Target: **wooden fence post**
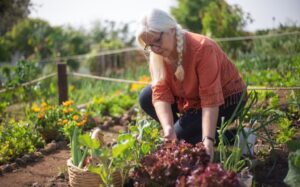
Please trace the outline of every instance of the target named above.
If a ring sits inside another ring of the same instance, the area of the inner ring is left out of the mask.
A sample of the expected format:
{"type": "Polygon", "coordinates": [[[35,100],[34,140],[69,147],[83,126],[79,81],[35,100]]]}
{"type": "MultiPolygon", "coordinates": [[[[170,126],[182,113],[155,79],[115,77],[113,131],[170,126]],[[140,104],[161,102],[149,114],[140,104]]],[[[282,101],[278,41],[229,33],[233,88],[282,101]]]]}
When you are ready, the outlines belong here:
{"type": "Polygon", "coordinates": [[[57,64],[58,78],[58,84],[57,82],[58,87],[59,103],[60,104],[64,103],[63,102],[68,100],[68,88],[67,77],[66,64],[64,63],[59,63],[57,64]]]}

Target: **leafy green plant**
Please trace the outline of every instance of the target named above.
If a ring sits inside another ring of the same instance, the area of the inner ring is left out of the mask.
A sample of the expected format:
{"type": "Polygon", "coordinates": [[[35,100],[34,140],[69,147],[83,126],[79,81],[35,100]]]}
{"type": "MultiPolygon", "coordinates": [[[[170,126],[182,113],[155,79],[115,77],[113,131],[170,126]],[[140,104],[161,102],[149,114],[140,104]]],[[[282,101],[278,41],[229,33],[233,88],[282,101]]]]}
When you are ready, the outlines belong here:
{"type": "Polygon", "coordinates": [[[0,164],[2,164],[23,155],[27,153],[31,153],[35,151],[37,147],[41,147],[45,144],[41,137],[37,134],[35,129],[34,128],[30,123],[26,122],[17,122],[13,120],[8,122],[0,124],[0,164]]]}
{"type": "Polygon", "coordinates": [[[136,102],[136,96],[134,95],[129,95],[124,93],[120,91],[116,91],[115,93],[108,96],[106,96],[94,97],[93,102],[89,104],[88,109],[86,110],[92,111],[96,111],[96,115],[101,116],[105,116],[107,115],[115,117],[119,117],[126,111],[132,107],[136,102]]]}
{"type": "Polygon", "coordinates": [[[116,142],[111,149],[109,147],[105,146],[95,150],[92,146],[87,146],[93,150],[94,156],[98,157],[99,163],[96,165],[90,165],[89,168],[90,171],[98,174],[102,180],[104,184],[108,186],[113,184],[113,177],[115,173],[119,173],[122,180],[123,185],[128,175],[129,170],[140,164],[142,157],[152,152],[161,142],[159,134],[159,125],[153,121],[141,120],[135,125],[129,127],[129,132],[121,133],[118,137],[116,142]]]}
{"type": "Polygon", "coordinates": [[[276,142],[281,144],[286,143],[293,138],[296,132],[296,129],[292,127],[291,128],[292,121],[286,118],[283,118],[279,120],[278,127],[278,133],[276,137],[276,142]]]}
{"type": "Polygon", "coordinates": [[[288,159],[289,166],[289,170],[287,175],[284,180],[285,183],[292,187],[298,187],[300,184],[300,149],[298,150],[290,153],[288,159]]]}

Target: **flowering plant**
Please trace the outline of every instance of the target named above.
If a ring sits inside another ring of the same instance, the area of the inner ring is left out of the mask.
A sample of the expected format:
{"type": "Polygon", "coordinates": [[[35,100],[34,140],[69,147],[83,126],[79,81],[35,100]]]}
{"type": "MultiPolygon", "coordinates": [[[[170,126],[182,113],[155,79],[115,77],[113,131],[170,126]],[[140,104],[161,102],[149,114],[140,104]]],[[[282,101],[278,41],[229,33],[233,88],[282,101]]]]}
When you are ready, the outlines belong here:
{"type": "Polygon", "coordinates": [[[60,123],[59,119],[61,119],[63,115],[61,106],[51,106],[47,104],[49,103],[44,102],[43,103],[39,105],[35,104],[31,107],[31,111],[34,113],[30,113],[30,117],[29,115],[30,120],[34,123],[35,127],[37,130],[42,136],[46,142],[50,142],[52,140],[58,140],[62,138],[62,134],[59,131],[60,127],[60,123]]]}
{"type": "Polygon", "coordinates": [[[62,139],[64,135],[70,139],[72,133],[72,129],[76,126],[82,127],[89,122],[88,114],[84,111],[79,111],[74,105],[74,101],[69,100],[60,105],[56,106],[54,105],[52,106],[45,102],[39,105],[33,104],[31,109],[34,113],[30,117],[31,121],[35,124],[36,129],[39,131],[46,142],[50,142],[52,140],[58,140],[62,139]]]}

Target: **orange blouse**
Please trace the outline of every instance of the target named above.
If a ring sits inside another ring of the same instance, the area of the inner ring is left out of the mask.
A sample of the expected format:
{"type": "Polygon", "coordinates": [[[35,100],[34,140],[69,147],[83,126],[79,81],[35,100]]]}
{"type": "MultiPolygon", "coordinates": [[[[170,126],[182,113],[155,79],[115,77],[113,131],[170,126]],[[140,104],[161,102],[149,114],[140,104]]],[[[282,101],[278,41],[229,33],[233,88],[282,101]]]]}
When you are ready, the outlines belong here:
{"type": "Polygon", "coordinates": [[[166,79],[157,83],[156,85],[152,86],[152,102],[160,101],[164,101],[172,104],[176,102],[180,112],[184,112],[191,108],[198,109],[202,107],[216,107],[224,104],[224,100],[228,97],[241,92],[246,88],[245,84],[238,72],[237,68],[235,66],[229,59],[219,46],[212,40],[202,35],[189,32],[185,32],[185,47],[183,55],[183,68],[185,73],[184,80],[181,82],[175,78],[173,66],[165,62],[166,75],[166,79]]]}

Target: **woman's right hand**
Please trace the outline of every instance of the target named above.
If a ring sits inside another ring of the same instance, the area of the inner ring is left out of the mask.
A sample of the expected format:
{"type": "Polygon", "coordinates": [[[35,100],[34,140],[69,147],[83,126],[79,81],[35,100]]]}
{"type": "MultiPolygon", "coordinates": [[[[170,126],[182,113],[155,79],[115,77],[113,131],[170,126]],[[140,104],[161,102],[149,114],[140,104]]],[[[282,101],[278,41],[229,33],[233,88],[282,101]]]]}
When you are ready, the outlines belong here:
{"type": "Polygon", "coordinates": [[[164,131],[164,139],[167,140],[176,140],[177,139],[175,131],[176,130],[172,127],[168,127],[170,128],[165,128],[164,131]]]}

